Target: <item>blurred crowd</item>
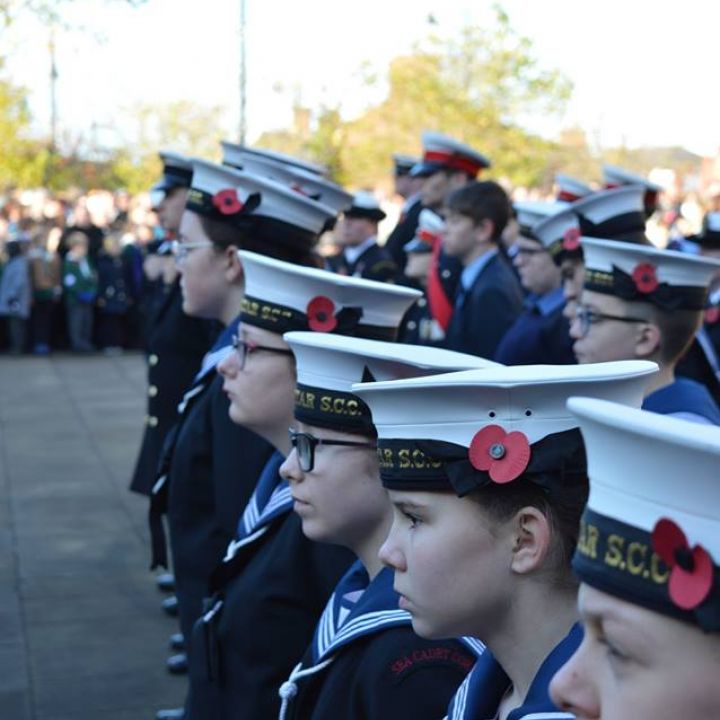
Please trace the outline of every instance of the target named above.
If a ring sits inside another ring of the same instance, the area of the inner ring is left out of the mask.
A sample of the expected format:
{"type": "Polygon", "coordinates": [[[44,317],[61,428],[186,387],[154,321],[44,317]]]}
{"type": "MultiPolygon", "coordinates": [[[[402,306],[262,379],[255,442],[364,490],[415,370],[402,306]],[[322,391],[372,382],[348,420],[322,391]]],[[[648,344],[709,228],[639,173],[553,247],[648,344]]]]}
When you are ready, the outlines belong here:
{"type": "Polygon", "coordinates": [[[143,347],[145,319],[155,274],[147,258],[153,255],[165,236],[147,195],[131,198],[127,194],[93,191],[70,200],[57,198],[42,190],[18,192],[0,202],[0,349],[16,354],[28,352],[43,355],[57,349],[68,349],[80,353],[102,350],[110,354],[143,347]]]}

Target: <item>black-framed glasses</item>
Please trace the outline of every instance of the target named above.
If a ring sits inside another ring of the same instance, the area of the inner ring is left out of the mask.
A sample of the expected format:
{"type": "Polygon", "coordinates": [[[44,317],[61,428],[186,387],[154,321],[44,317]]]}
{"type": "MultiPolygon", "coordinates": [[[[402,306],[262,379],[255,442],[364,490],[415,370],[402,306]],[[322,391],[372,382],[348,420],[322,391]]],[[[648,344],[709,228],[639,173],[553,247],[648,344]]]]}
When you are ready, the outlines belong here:
{"type": "Polygon", "coordinates": [[[252,341],[246,341],[242,339],[237,335],[233,335],[231,340],[232,348],[236,351],[240,370],[244,369],[248,355],[258,351],[270,352],[282,355],[293,356],[292,350],[287,349],[262,346],[252,341]]]}
{"type": "Polygon", "coordinates": [[[372,449],[377,449],[376,443],[366,442],[333,440],[318,438],[309,433],[302,432],[298,432],[291,428],[289,431],[290,440],[292,445],[296,450],[299,466],[303,472],[310,472],[314,469],[315,450],[316,446],[320,445],[333,446],[358,447],[372,449]]]}
{"type": "Polygon", "coordinates": [[[645,318],[627,316],[620,316],[600,313],[590,309],[585,306],[578,305],[575,312],[575,319],[577,320],[582,337],[586,336],[590,330],[591,326],[598,323],[606,320],[630,323],[645,323],[650,322],[645,318]]]}

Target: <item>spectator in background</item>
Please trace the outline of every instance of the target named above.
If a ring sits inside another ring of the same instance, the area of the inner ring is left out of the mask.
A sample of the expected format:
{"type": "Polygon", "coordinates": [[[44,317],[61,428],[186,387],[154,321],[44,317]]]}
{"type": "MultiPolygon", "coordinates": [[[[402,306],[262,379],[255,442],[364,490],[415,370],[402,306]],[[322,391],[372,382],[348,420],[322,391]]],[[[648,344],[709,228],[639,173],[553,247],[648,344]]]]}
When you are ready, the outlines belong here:
{"type": "Polygon", "coordinates": [[[32,294],[27,256],[28,237],[20,236],[8,241],[6,248],[8,259],[0,279],[0,314],[8,317],[8,330],[10,345],[10,353],[17,355],[24,351],[27,337],[27,324],[30,312],[32,294]]]}
{"type": "Polygon", "coordinates": [[[62,292],[61,261],[57,251],[61,233],[60,228],[52,228],[46,233],[42,233],[37,239],[29,254],[29,261],[33,292],[32,326],[33,344],[33,352],[37,355],[47,355],[50,351],[52,332],[52,322],[56,307],[60,299],[62,292]]]}
{"type": "Polygon", "coordinates": [[[94,305],[97,293],[97,276],[88,258],[88,239],[84,232],[76,231],[69,234],[66,239],[68,250],[63,263],[63,284],[66,308],[68,333],[72,350],[78,352],[87,352],[95,350],[91,342],[94,305]]]}
{"type": "Polygon", "coordinates": [[[97,268],[98,279],[97,322],[96,337],[99,345],[106,354],[118,354],[122,352],[124,329],[124,319],[128,309],[128,297],[125,284],[123,263],[120,256],[120,241],[117,235],[112,234],[105,237],[103,249],[98,255],[97,268]]]}

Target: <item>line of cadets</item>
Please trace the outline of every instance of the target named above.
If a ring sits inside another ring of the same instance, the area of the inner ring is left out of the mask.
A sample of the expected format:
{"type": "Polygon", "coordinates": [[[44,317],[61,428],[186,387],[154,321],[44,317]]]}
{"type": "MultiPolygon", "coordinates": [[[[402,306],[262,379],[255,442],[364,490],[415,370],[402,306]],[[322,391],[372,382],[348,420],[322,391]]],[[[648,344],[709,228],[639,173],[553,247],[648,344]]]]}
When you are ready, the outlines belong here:
{"type": "MultiPolygon", "coordinates": [[[[716,464],[720,446],[720,414],[706,385],[674,373],[691,342],[712,372],[712,346],[695,338],[720,261],[650,248],[644,238],[646,187],[634,183],[567,202],[516,205],[520,236],[509,251],[501,240],[512,210],[498,184],[473,180],[489,160],[439,132],[424,134],[424,158],[413,168],[423,185],[383,249],[374,236],[382,212],[366,193],[353,197],[323,177],[317,167],[278,154],[223,144],[224,166],[164,153],[165,175],[159,188],[181,275],[164,321],[180,335],[194,332],[187,322],[219,322],[224,327],[188,385],[150,394],[161,419],[149,424],[133,488],[149,494],[153,566],[168,566],[167,529],[182,636],[189,666],[189,689],[183,709],[159,711],[159,718],[507,718],[675,718],[665,708],[678,707],[691,719],[718,705],[720,598],[716,464]],[[341,253],[320,270],[313,247],[340,212],[341,253]],[[660,662],[670,648],[685,657],[694,681],[679,685],[672,664],[660,662]],[[412,281],[384,282],[389,269],[403,262],[412,281]],[[644,624],[652,631],[657,653],[649,656],[644,624]]],[[[149,356],[152,376],[171,378],[175,360],[169,348],[149,356]]]]}

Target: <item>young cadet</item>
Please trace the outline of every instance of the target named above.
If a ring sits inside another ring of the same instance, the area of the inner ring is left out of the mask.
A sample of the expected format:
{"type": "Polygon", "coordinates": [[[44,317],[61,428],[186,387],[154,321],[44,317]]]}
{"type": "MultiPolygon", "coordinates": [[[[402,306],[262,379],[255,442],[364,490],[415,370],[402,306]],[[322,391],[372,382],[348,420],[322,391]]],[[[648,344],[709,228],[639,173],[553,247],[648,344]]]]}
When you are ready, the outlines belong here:
{"type": "Polygon", "coordinates": [[[394,588],[401,596],[399,606],[412,614],[414,630],[422,637],[435,639],[465,635],[479,638],[487,647],[451,703],[449,718],[517,720],[564,719],[548,696],[550,677],[578,646],[582,632],[576,621],[576,587],[570,568],[581,513],[588,493],[584,447],[575,418],[565,409],[566,398],[579,392],[636,406],[641,402],[644,384],[657,367],[651,362],[633,361],[592,366],[519,366],[449,374],[426,378],[354,385],[352,390],[369,406],[377,432],[381,476],[395,509],[393,527],[379,555],[395,572],[394,588]]]}
{"type": "Polygon", "coordinates": [[[355,195],[350,206],[345,208],[335,229],[335,240],[342,250],[337,254],[327,258],[327,266],[331,271],[345,275],[384,282],[394,282],[399,277],[399,270],[389,252],[377,243],[378,225],[387,215],[380,207],[376,198],[369,192],[360,192],[355,195]]]}
{"type": "MultiPolygon", "coordinates": [[[[148,390],[146,425],[138,458],[130,485],[132,491],[149,496],[156,479],[156,473],[165,437],[177,419],[177,406],[201,365],[203,356],[212,344],[218,331],[216,322],[188,316],[182,309],[182,293],[177,269],[164,267],[160,272],[157,294],[148,319],[147,338],[148,390]]],[[[192,163],[190,159],[175,153],[162,151],[163,177],[153,188],[153,192],[161,194],[156,206],[159,220],[168,237],[176,239],[192,178],[192,163]]],[[[172,257],[154,257],[158,263],[175,265],[172,257]]]]}
{"type": "Polygon", "coordinates": [[[422,290],[424,294],[408,312],[403,322],[399,337],[405,343],[429,346],[440,346],[444,340],[446,330],[452,314],[452,306],[441,286],[441,282],[436,269],[441,250],[444,222],[440,215],[426,207],[420,212],[417,229],[414,237],[404,248],[407,260],[405,268],[405,283],[422,290]]]}
{"type": "Polygon", "coordinates": [[[224,559],[210,578],[210,595],[203,618],[195,626],[193,640],[204,647],[190,658],[191,689],[188,710],[189,720],[199,720],[276,717],[281,705],[278,690],[311,641],[313,630],[332,591],[352,561],[350,553],[343,548],[311,542],[303,536],[300,519],[292,513],[290,490],[277,471],[291,447],[288,431],[293,422],[295,367],[292,353],[282,336],[286,331],[301,330],[392,340],[403,315],[419,293],[412,289],[333,274],[323,270],[296,266],[252,253],[240,251],[246,286],[242,306],[240,331],[234,342],[235,351],[220,363],[232,420],[261,435],[275,450],[264,467],[224,559]]]}
{"type": "Polygon", "coordinates": [[[490,358],[494,356],[501,339],[522,312],[523,295],[520,285],[503,249],[499,245],[502,234],[510,216],[510,204],[505,191],[497,183],[486,181],[472,183],[452,193],[445,204],[446,223],[443,238],[443,249],[446,254],[459,260],[463,268],[454,302],[452,318],[447,330],[445,346],[450,349],[490,358]]]}
{"type": "Polygon", "coordinates": [[[351,384],[364,380],[385,381],[493,365],[476,357],[438,349],[313,333],[288,333],[284,337],[296,357],[297,379],[295,410],[296,430],[291,430],[292,451],[279,470],[289,483],[295,511],[301,517],[303,534],[312,540],[347,546],[358,558],[335,589],[315,630],[313,641],[280,690],[283,701],[280,718],[357,719],[408,717],[435,720],[443,715],[446,706],[475,659],[456,642],[441,643],[418,639],[412,631],[410,614],[398,608],[398,596],[393,590],[393,572],[383,566],[377,554],[392,524],[392,508],[379,479],[375,432],[367,405],[351,394],[351,384]]]}
{"type": "Polygon", "coordinates": [[[167,513],[181,625],[192,664],[191,634],[195,620],[200,617],[210,575],[222,558],[229,542],[235,537],[237,521],[273,448],[254,433],[231,422],[228,416],[229,401],[222,391],[222,379],[216,372],[218,362],[232,351],[231,343],[245,289],[244,273],[236,249],[246,248],[294,262],[313,263],[313,247],[321,230],[334,216],[333,210],[271,181],[219,165],[197,160],[193,162],[193,178],[181,224],[176,255],[182,275],[183,309],[190,316],[219,320],[226,328],[212,348],[182,402],[179,423],[168,438],[151,505],[151,528],[153,535],[153,565],[166,565],[162,513],[167,513]]]}
{"type": "Polygon", "coordinates": [[[579,363],[592,363],[624,359],[648,359],[658,363],[660,369],[649,388],[642,408],[660,413],[676,415],[697,422],[720,424],[720,411],[705,387],[695,381],[675,375],[675,366],[693,340],[702,319],[711,278],[720,269],[720,262],[676,252],[612,241],[582,237],[585,267],[583,292],[571,326],[573,349],[579,363]]]}
{"type": "Polygon", "coordinates": [[[582,644],[552,680],[551,693],[558,706],[582,720],[707,720],[718,717],[720,694],[720,489],[717,470],[720,465],[720,430],[596,400],[572,398],[568,408],[577,416],[587,449],[590,480],[590,494],[572,567],[581,582],[578,605],[585,629],[582,644]]]}
{"type": "Polygon", "coordinates": [[[421,190],[424,183],[424,178],[420,176],[412,176],[411,171],[419,162],[418,158],[401,154],[393,154],[394,174],[393,172],[395,194],[403,198],[403,205],[398,223],[388,237],[384,246],[390,254],[401,272],[404,272],[407,259],[405,247],[412,239],[415,233],[419,215],[422,210],[421,190]]]}
{"type": "MultiPolygon", "coordinates": [[[[643,201],[645,189],[640,185],[603,190],[589,195],[569,205],[567,209],[572,211],[577,217],[578,227],[581,235],[646,245],[650,244],[645,235],[645,218],[643,201]]],[[[554,253],[554,260],[561,266],[563,290],[566,302],[565,314],[570,320],[574,315],[574,309],[582,291],[583,277],[582,248],[573,239],[564,244],[563,251],[554,253]]]]}
{"type": "MultiPolygon", "coordinates": [[[[569,324],[563,313],[565,303],[561,281],[561,272],[550,251],[555,240],[554,236],[536,232],[522,226],[514,247],[513,263],[518,272],[522,286],[529,293],[524,302],[525,309],[504,335],[494,356],[497,361],[506,365],[547,364],[575,364],[569,332],[569,324]]],[[[552,218],[553,212],[561,211],[567,205],[558,203],[545,203],[547,215],[552,218]]]]}

